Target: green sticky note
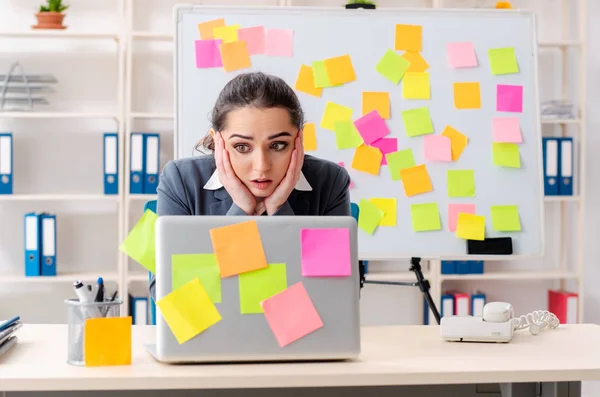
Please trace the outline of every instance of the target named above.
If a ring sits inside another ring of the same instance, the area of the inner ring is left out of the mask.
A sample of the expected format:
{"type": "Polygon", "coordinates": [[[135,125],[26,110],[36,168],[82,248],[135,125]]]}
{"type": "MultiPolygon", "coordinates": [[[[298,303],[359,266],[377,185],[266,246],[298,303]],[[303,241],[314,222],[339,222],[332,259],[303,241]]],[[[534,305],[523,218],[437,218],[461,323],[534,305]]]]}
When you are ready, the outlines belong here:
{"type": "Polygon", "coordinates": [[[503,205],[499,206],[491,206],[492,223],[494,230],[499,231],[507,232],[512,231],[521,231],[521,226],[518,211],[518,206],[514,205],[503,205]]]}
{"type": "Polygon", "coordinates": [[[494,164],[498,166],[516,168],[520,168],[520,158],[518,145],[513,143],[504,143],[492,142],[493,152],[493,158],[494,164]]]}
{"type": "Polygon", "coordinates": [[[447,170],[447,179],[448,197],[475,197],[475,191],[474,170],[447,170]]]}
{"type": "Polygon", "coordinates": [[[376,71],[378,72],[391,82],[395,84],[399,83],[410,66],[410,62],[406,59],[399,55],[395,51],[388,49],[376,66],[376,71]]]}
{"type": "Polygon", "coordinates": [[[313,61],[312,64],[314,80],[314,85],[316,88],[331,87],[329,76],[324,61],[313,61]]]}
{"type": "Polygon", "coordinates": [[[263,313],[261,302],[287,289],[287,277],[285,264],[269,264],[268,267],[248,272],[242,273],[238,275],[240,306],[240,314],[258,314],[263,313]]]}
{"type": "Polygon", "coordinates": [[[359,203],[359,210],[358,227],[367,233],[372,235],[376,229],[379,225],[385,214],[384,211],[382,211],[376,206],[368,200],[362,198],[359,203]]]}
{"type": "Polygon", "coordinates": [[[407,136],[412,137],[428,134],[434,132],[433,126],[428,107],[422,107],[402,111],[402,116],[407,136]]]}
{"type": "Polygon", "coordinates": [[[158,218],[157,214],[150,210],[146,210],[140,219],[120,246],[120,250],[154,274],[156,273],[155,268],[155,223],[158,218]]]}
{"type": "Polygon", "coordinates": [[[441,224],[438,206],[438,203],[425,203],[421,204],[412,204],[410,209],[413,229],[415,231],[432,231],[441,229],[441,224]]]}
{"type": "Polygon", "coordinates": [[[221,279],[219,269],[215,254],[178,254],[172,256],[172,289],[176,290],[196,278],[198,278],[214,304],[222,302],[221,279]]]}
{"type": "Polygon", "coordinates": [[[517,61],[514,50],[511,46],[506,48],[497,48],[488,50],[488,54],[491,70],[494,75],[510,74],[519,72],[517,61]]]}
{"type": "Polygon", "coordinates": [[[409,168],[416,166],[413,154],[412,149],[408,149],[402,150],[386,154],[386,158],[391,178],[394,181],[402,180],[401,179],[400,171],[404,169],[409,168]]]}
{"type": "Polygon", "coordinates": [[[343,120],[341,121],[335,121],[336,144],[338,149],[342,149],[355,148],[359,146],[364,143],[364,141],[354,124],[351,120],[343,120]]]}

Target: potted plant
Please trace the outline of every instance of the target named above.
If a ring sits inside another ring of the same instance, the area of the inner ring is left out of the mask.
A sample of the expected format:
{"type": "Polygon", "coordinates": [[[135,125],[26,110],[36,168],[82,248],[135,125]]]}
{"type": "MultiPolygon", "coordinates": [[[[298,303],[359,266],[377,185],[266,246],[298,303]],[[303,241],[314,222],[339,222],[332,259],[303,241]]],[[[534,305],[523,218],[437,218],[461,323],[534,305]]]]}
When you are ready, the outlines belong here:
{"type": "Polygon", "coordinates": [[[360,8],[367,9],[376,9],[376,5],[373,1],[365,0],[350,0],[345,6],[346,9],[356,9],[360,8]]]}
{"type": "Polygon", "coordinates": [[[67,27],[63,25],[63,20],[66,14],[62,13],[70,6],[63,4],[63,0],[46,0],[46,4],[40,6],[39,12],[35,14],[38,24],[32,27],[35,29],[64,29],[67,27]]]}

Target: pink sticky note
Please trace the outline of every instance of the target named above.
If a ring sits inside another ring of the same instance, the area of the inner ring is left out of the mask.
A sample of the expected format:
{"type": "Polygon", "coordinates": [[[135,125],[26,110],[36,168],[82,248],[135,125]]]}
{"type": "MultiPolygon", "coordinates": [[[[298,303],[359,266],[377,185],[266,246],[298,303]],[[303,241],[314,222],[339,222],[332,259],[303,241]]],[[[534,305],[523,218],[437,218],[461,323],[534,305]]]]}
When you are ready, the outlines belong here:
{"type": "Polygon", "coordinates": [[[456,230],[458,218],[458,214],[461,213],[475,214],[475,204],[448,204],[448,223],[450,232],[455,232],[456,230]]]}
{"type": "MultiPolygon", "coordinates": [[[[349,188],[353,188],[354,186],[354,184],[352,180],[351,179],[349,186],[349,188]]],[[[345,168],[345,166],[344,162],[338,162],[339,165],[345,168]]]]}
{"type": "Polygon", "coordinates": [[[522,143],[522,137],[519,123],[519,119],[515,117],[516,118],[493,118],[493,132],[494,142],[511,143],[522,143]]]}
{"type": "Polygon", "coordinates": [[[213,40],[195,40],[196,64],[196,68],[204,68],[223,67],[222,63],[221,56],[219,49],[222,39],[217,39],[213,40]]]}
{"type": "Polygon", "coordinates": [[[456,68],[473,67],[478,65],[477,59],[475,53],[473,44],[470,42],[457,42],[453,43],[447,43],[447,54],[449,63],[451,67],[456,68]]]}
{"type": "Polygon", "coordinates": [[[266,55],[272,56],[293,57],[293,29],[265,29],[265,49],[266,55]]]}
{"type": "Polygon", "coordinates": [[[398,148],[397,138],[383,138],[373,142],[370,146],[379,148],[383,155],[381,165],[387,165],[386,154],[396,152],[398,148]]]}
{"type": "Polygon", "coordinates": [[[452,161],[451,150],[451,140],[447,136],[439,135],[430,135],[424,135],[424,150],[425,158],[431,161],[435,161],[448,162],[452,161]]]}
{"type": "Polygon", "coordinates": [[[309,334],[322,327],[323,323],[308,294],[302,282],[299,282],[289,287],[285,290],[261,302],[265,317],[280,347],[283,347],[309,334]]]}
{"type": "Polygon", "coordinates": [[[247,49],[250,55],[263,54],[265,53],[265,31],[263,26],[254,26],[256,27],[243,28],[238,30],[238,40],[242,41],[246,41],[247,49]]]}
{"type": "Polygon", "coordinates": [[[302,274],[304,277],[351,276],[350,241],[349,230],[344,228],[322,228],[320,229],[301,229],[301,258],[302,274]]]}
{"type": "Polygon", "coordinates": [[[507,85],[497,84],[497,111],[514,112],[522,112],[523,92],[523,87],[518,85],[507,85]]]}
{"type": "Polygon", "coordinates": [[[373,110],[360,118],[354,121],[355,126],[359,132],[363,139],[365,144],[369,145],[389,134],[389,130],[383,118],[382,119],[377,110],[373,110]]]}

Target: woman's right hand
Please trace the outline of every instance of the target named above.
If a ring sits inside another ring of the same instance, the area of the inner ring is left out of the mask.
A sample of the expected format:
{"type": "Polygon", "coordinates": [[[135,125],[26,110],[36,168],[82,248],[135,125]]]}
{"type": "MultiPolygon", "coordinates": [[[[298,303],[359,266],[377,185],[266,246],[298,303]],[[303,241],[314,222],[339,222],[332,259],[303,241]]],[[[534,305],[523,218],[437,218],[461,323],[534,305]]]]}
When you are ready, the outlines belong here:
{"type": "Polygon", "coordinates": [[[225,143],[220,133],[215,132],[214,136],[215,148],[215,158],[219,179],[222,184],[231,197],[234,203],[244,211],[248,215],[254,215],[257,209],[257,203],[255,198],[252,194],[236,175],[231,165],[229,154],[225,148],[225,143]]]}

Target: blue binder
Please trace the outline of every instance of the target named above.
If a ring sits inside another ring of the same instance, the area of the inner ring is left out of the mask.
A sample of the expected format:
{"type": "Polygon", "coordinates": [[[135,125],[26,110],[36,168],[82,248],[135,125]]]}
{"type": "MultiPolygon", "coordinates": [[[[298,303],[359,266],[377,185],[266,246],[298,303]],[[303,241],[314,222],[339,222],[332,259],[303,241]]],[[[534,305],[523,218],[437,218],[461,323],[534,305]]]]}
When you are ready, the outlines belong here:
{"type": "Polygon", "coordinates": [[[481,261],[470,260],[469,263],[470,270],[470,274],[483,274],[484,272],[484,261],[480,260],[481,261]]]}
{"type": "Polygon", "coordinates": [[[483,307],[485,306],[486,300],[486,296],[483,292],[477,292],[471,295],[471,314],[474,316],[482,317],[483,315],[483,307]]]}
{"type": "Polygon", "coordinates": [[[440,315],[441,317],[454,315],[454,295],[452,294],[447,293],[441,296],[441,308],[440,315]]]}
{"type": "Polygon", "coordinates": [[[456,261],[456,274],[469,274],[470,272],[470,265],[469,261],[456,261]]]}
{"type": "Polygon", "coordinates": [[[13,138],[11,133],[0,133],[0,194],[13,194],[13,146],[12,142],[13,138]]]}
{"type": "Polygon", "coordinates": [[[104,140],[104,194],[109,195],[118,195],[118,135],[115,133],[104,133],[104,140]]]}
{"type": "Polygon", "coordinates": [[[441,274],[456,274],[456,261],[441,260],[441,274]]]}
{"type": "Polygon", "coordinates": [[[130,310],[132,318],[132,325],[148,325],[148,297],[136,297],[130,296],[130,310]]]}
{"type": "Polygon", "coordinates": [[[56,215],[54,214],[43,213],[41,216],[41,234],[42,238],[41,247],[42,251],[41,270],[41,276],[56,276],[57,273],[56,268],[56,215]]]}
{"type": "Polygon", "coordinates": [[[573,195],[573,171],[574,161],[573,138],[569,137],[558,138],[560,145],[560,167],[559,174],[560,176],[558,185],[559,195],[573,195]]]}
{"type": "Polygon", "coordinates": [[[132,133],[130,137],[130,194],[143,194],[144,190],[144,177],[145,179],[144,167],[145,161],[144,134],[140,133],[132,133]]]}
{"type": "Polygon", "coordinates": [[[25,276],[30,277],[42,275],[41,274],[41,214],[35,213],[27,213],[24,217],[24,258],[25,276]]]}
{"type": "Polygon", "coordinates": [[[144,166],[144,183],[143,190],[144,194],[156,194],[157,192],[159,171],[160,157],[160,138],[159,134],[144,134],[145,161],[144,166]]]}
{"type": "Polygon", "coordinates": [[[546,137],[542,138],[543,150],[544,190],[545,195],[553,196],[554,195],[559,195],[559,175],[560,151],[558,138],[550,138],[546,137]]]}

